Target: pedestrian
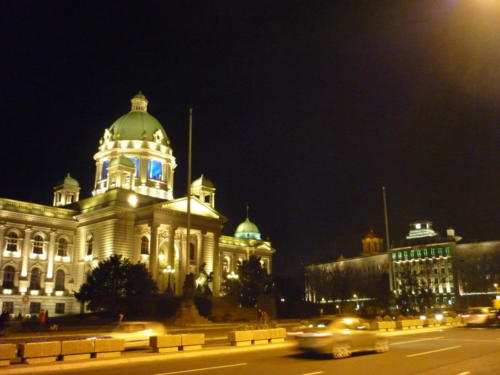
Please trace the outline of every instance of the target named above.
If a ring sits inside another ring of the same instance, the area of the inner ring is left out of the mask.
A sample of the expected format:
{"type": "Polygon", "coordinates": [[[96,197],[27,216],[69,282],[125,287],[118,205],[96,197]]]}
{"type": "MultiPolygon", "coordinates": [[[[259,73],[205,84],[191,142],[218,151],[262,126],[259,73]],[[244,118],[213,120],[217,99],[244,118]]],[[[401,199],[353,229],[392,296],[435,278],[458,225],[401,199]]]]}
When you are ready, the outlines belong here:
{"type": "Polygon", "coordinates": [[[262,315],[263,325],[264,325],[266,329],[267,328],[269,327],[269,316],[267,312],[266,311],[262,311],[262,315]]]}
{"type": "Polygon", "coordinates": [[[46,314],[45,310],[41,310],[39,316],[39,330],[41,330],[44,326],[46,322],[46,314]]]}
{"type": "Polygon", "coordinates": [[[119,313],[118,316],[118,324],[121,324],[124,318],[124,314],[123,313],[119,313]]]}

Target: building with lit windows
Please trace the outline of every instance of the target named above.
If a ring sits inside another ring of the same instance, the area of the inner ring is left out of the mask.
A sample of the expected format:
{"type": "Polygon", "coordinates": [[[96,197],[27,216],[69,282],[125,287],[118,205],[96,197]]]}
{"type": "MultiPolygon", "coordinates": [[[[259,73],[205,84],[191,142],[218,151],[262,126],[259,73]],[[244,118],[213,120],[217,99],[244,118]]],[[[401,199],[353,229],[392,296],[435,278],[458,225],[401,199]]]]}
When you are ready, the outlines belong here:
{"type": "Polygon", "coordinates": [[[343,299],[352,300],[352,294],[356,294],[358,300],[367,300],[376,299],[381,292],[380,288],[373,288],[374,281],[384,284],[395,298],[402,295],[413,296],[417,305],[424,292],[432,297],[434,304],[461,307],[486,304],[500,292],[500,241],[491,241],[467,243],[458,243],[463,239],[456,235],[454,229],[448,229],[445,236],[440,236],[432,227],[432,222],[425,220],[411,223],[409,232],[399,246],[393,247],[387,252],[381,251],[382,240],[371,232],[362,239],[363,248],[361,256],[349,259],[341,257],[335,262],[311,265],[306,268],[306,299],[313,302],[335,302],[343,299]],[[351,288],[343,287],[347,283],[353,284],[351,288]]]}
{"type": "Polygon", "coordinates": [[[162,292],[169,284],[176,294],[181,294],[184,277],[190,273],[198,275],[203,267],[208,274],[214,273],[210,286],[215,296],[219,294],[222,277],[236,271],[237,264],[254,254],[260,257],[264,267],[271,274],[273,249],[270,242],[262,240],[258,227],[247,218],[238,228],[234,237],[222,235],[221,231],[227,219],[215,209],[215,185],[203,175],[191,183],[191,226],[189,240],[187,236],[187,197],[174,198],[174,174],[177,164],[168,136],[160,122],[147,111],[148,101],[140,92],[131,99],[131,110],[105,129],[94,158],[96,171],[92,196],[80,200],[80,186],[77,180],[68,175],[54,187],[53,206],[0,198],[0,296],[3,310],[16,314],[37,314],[43,309],[54,315],[78,312],[80,307],[73,295],[85,281],[86,273],[101,261],[114,254],[119,254],[136,262],[144,262],[162,292]],[[241,225],[251,231],[240,230],[241,225]]]}

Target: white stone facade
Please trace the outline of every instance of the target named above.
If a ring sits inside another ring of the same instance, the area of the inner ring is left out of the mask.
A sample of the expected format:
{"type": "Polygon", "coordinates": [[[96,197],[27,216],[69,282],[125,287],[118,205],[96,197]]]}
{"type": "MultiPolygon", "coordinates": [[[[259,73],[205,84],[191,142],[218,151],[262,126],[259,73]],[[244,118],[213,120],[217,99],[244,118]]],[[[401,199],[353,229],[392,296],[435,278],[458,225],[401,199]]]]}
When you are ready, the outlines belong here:
{"type": "Polygon", "coordinates": [[[38,314],[42,309],[48,311],[50,316],[79,312],[81,307],[73,296],[85,281],[87,272],[114,253],[137,262],[145,263],[162,292],[170,285],[177,295],[181,293],[185,276],[189,273],[199,274],[201,265],[205,263],[205,272],[213,273],[212,292],[219,294],[226,259],[231,259],[231,270],[236,271],[235,264],[253,254],[260,256],[265,268],[271,273],[272,255],[275,251],[268,241],[240,239],[220,234],[227,219],[215,210],[215,189],[212,184],[200,187],[199,182],[192,189],[190,238],[187,242],[187,197],[173,198],[175,159],[164,129],[147,111],[147,99],[140,93],[132,99],[132,111],[119,119],[105,132],[94,158],[96,162],[96,175],[92,197],[79,200],[79,183],[69,176],[54,188],[54,207],[45,205],[0,198],[0,297],[3,311],[10,311],[13,315],[38,314]]]}

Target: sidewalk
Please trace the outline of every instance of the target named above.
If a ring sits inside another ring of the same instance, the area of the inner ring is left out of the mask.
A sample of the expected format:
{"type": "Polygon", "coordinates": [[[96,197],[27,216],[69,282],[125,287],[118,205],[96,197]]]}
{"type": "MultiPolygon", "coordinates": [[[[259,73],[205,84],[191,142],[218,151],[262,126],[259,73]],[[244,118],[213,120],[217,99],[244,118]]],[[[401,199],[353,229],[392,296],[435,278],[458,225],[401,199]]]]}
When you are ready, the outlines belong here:
{"type": "MultiPolygon", "coordinates": [[[[48,373],[54,373],[58,371],[84,369],[96,368],[117,365],[124,365],[128,364],[181,359],[194,358],[219,355],[227,355],[253,351],[271,350],[276,349],[292,348],[296,345],[296,341],[292,339],[283,343],[242,347],[230,346],[229,344],[210,347],[205,347],[198,351],[182,351],[162,354],[158,353],[147,352],[127,351],[123,352],[121,358],[111,359],[94,359],[82,361],[68,362],[59,361],[48,364],[33,365],[19,364],[10,365],[10,367],[0,368],[0,375],[17,374],[48,373]]],[[[387,332],[380,332],[385,336],[394,336],[409,335],[440,331],[444,329],[452,328],[457,326],[441,326],[439,327],[412,329],[387,332]]]]}

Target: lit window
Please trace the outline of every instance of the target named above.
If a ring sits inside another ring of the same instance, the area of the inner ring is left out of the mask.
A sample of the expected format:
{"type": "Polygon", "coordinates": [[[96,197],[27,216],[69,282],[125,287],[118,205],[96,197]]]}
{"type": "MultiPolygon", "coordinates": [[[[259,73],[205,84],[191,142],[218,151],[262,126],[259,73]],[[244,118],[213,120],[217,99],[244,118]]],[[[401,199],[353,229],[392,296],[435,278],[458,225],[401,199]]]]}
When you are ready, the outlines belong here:
{"type": "Polygon", "coordinates": [[[4,274],[2,287],[8,289],[12,289],[14,288],[14,284],[15,270],[12,266],[6,266],[4,270],[4,274]]]}
{"type": "Polygon", "coordinates": [[[57,256],[64,257],[66,257],[67,256],[67,252],[68,244],[67,240],[63,238],[60,238],[58,242],[57,252],[57,256]]]}
{"type": "Polygon", "coordinates": [[[101,179],[103,180],[107,178],[107,170],[109,166],[109,160],[105,160],[102,165],[101,175],[101,179]]]}
{"type": "Polygon", "coordinates": [[[141,254],[146,255],[150,254],[149,253],[149,241],[147,237],[145,236],[144,235],[141,239],[141,254]]]}
{"type": "Polygon", "coordinates": [[[64,314],[65,312],[65,304],[63,303],[56,303],[55,306],[55,313],[58,314],[64,314]]]}
{"type": "Polygon", "coordinates": [[[155,180],[161,181],[162,177],[162,164],[160,161],[154,160],[149,160],[148,163],[148,178],[155,180]]]}
{"type": "Polygon", "coordinates": [[[31,271],[30,284],[29,288],[32,290],[39,290],[40,288],[41,272],[39,268],[35,268],[31,271]]]}
{"type": "Polygon", "coordinates": [[[140,159],[133,157],[128,158],[134,163],[135,167],[135,177],[139,177],[140,159]]]}
{"type": "Polygon", "coordinates": [[[17,250],[18,239],[18,235],[14,232],[10,232],[7,236],[7,245],[6,250],[9,251],[16,252],[17,250]]]}
{"type": "Polygon", "coordinates": [[[40,236],[35,236],[33,244],[33,253],[36,254],[43,254],[43,238],[40,236]]]}
{"type": "Polygon", "coordinates": [[[196,249],[194,244],[190,243],[189,250],[189,259],[191,264],[197,263],[196,262],[196,249]]]}
{"type": "Polygon", "coordinates": [[[65,287],[65,272],[61,269],[56,272],[55,285],[55,290],[58,291],[64,291],[65,287]]]}
{"type": "Polygon", "coordinates": [[[92,235],[90,235],[87,240],[86,247],[86,255],[88,256],[92,256],[93,254],[93,239],[92,235]]]}

